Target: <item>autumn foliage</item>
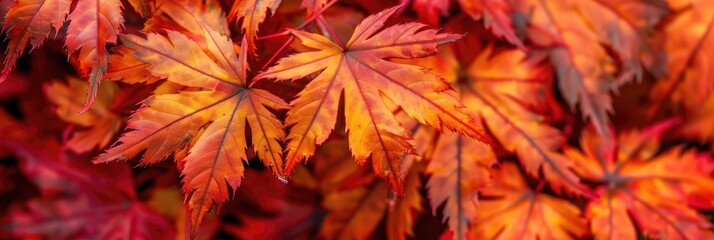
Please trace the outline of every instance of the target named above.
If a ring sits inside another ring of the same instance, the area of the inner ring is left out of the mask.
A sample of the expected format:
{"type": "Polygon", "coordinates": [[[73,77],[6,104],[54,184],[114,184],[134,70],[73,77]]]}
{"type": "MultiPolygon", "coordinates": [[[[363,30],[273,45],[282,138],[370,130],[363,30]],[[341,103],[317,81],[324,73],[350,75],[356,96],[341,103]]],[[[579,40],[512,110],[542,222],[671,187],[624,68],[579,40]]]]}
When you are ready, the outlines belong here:
{"type": "Polygon", "coordinates": [[[39,239],[629,239],[714,239],[714,49],[714,1],[706,0],[104,0],[2,0],[3,65],[0,80],[0,238],[39,239]]]}

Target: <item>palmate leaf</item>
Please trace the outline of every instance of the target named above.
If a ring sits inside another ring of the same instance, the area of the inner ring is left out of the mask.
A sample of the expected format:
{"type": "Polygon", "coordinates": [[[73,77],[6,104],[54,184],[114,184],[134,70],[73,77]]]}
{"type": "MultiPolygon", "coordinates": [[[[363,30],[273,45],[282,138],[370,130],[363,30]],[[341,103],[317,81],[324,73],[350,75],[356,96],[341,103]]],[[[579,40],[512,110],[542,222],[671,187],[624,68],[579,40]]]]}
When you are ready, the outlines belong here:
{"type": "Polygon", "coordinates": [[[357,162],[363,164],[370,155],[375,174],[388,180],[393,189],[403,195],[403,190],[399,159],[403,153],[411,151],[410,136],[385,103],[385,97],[398,105],[412,118],[441,130],[447,128],[481,140],[487,139],[483,130],[477,127],[469,117],[461,112],[462,108],[454,92],[447,83],[416,66],[387,62],[384,58],[415,58],[434,54],[438,44],[454,41],[460,37],[454,34],[438,34],[436,30],[422,30],[426,25],[415,23],[393,26],[380,31],[388,17],[398,10],[399,5],[368,17],[357,26],[351,38],[345,46],[341,46],[320,35],[296,30],[290,30],[305,46],[317,50],[292,55],[281,59],[277,64],[255,78],[275,78],[279,80],[296,80],[321,71],[306,87],[291,104],[285,124],[293,125],[288,136],[286,167],[288,173],[301,160],[309,157],[314,153],[316,145],[324,142],[335,126],[340,97],[344,91],[346,126],[350,148],[357,162]]]}
{"type": "Polygon", "coordinates": [[[99,87],[97,100],[93,108],[82,114],[76,114],[83,108],[82,95],[86,90],[88,86],[85,82],[73,77],[67,77],[68,84],[64,84],[59,81],[52,82],[45,84],[43,88],[45,95],[56,107],[55,112],[61,119],[82,128],[87,128],[73,131],[73,135],[65,144],[67,148],[77,153],[86,153],[96,148],[103,149],[111,143],[113,136],[120,130],[122,118],[110,109],[119,90],[117,86],[111,82],[103,84],[99,87]]]}
{"type": "Polygon", "coordinates": [[[394,240],[405,240],[409,237],[415,237],[413,228],[420,213],[424,210],[422,206],[423,198],[420,192],[422,188],[422,180],[421,176],[425,168],[425,162],[416,162],[411,164],[408,168],[404,168],[409,171],[404,174],[405,178],[405,197],[393,199],[394,204],[390,204],[386,221],[387,235],[387,239],[394,240]]]}
{"type": "Polygon", "coordinates": [[[0,217],[0,223],[3,227],[0,233],[4,238],[25,238],[85,239],[89,238],[112,239],[128,238],[133,239],[167,239],[175,237],[170,222],[149,209],[139,198],[134,188],[131,168],[124,164],[105,166],[94,165],[81,159],[68,159],[54,137],[31,130],[33,126],[20,122],[0,111],[0,148],[2,152],[6,150],[19,159],[19,170],[30,179],[39,191],[39,195],[14,206],[0,217]]]}
{"type": "MultiPolygon", "coordinates": [[[[555,191],[587,195],[592,195],[580,182],[579,177],[572,171],[573,161],[557,153],[566,141],[564,135],[554,127],[547,124],[546,116],[557,118],[558,107],[554,107],[553,93],[549,90],[552,82],[552,74],[547,65],[542,63],[545,59],[543,54],[535,53],[528,55],[516,49],[495,51],[491,46],[479,53],[469,66],[462,67],[448,48],[439,55],[426,58],[409,60],[400,60],[428,67],[451,82],[460,93],[461,98],[467,108],[466,112],[485,124],[504,149],[515,154],[526,172],[531,176],[547,181],[555,191]],[[460,71],[463,79],[456,79],[460,71]]],[[[416,145],[426,144],[435,148],[422,155],[430,161],[427,171],[431,176],[429,180],[429,198],[435,211],[441,208],[453,239],[466,239],[468,227],[478,214],[478,191],[492,183],[487,169],[497,161],[495,154],[487,147],[462,136],[446,134],[420,138],[424,128],[420,128],[415,134],[416,145]]]]}
{"type": "MultiPolygon", "coordinates": [[[[511,19],[509,15],[513,10],[506,0],[459,0],[458,2],[462,11],[475,20],[483,19],[484,25],[492,31],[496,35],[502,38],[521,49],[525,50],[522,40],[517,36],[511,19]]],[[[412,1],[412,9],[417,12],[420,21],[435,26],[439,25],[440,16],[448,16],[451,6],[451,1],[417,0],[412,1]]]]}
{"type": "Polygon", "coordinates": [[[500,239],[504,240],[517,239],[582,239],[587,233],[586,222],[581,215],[581,210],[568,201],[551,196],[530,188],[521,174],[517,166],[511,163],[505,163],[499,166],[497,170],[493,171],[494,185],[481,191],[481,200],[479,206],[479,213],[470,232],[471,239],[500,239]]]}
{"type": "MultiPolygon", "coordinates": [[[[521,30],[526,32],[535,45],[549,48],[550,59],[555,68],[560,91],[568,105],[574,109],[576,105],[585,117],[589,119],[604,138],[609,139],[610,132],[608,132],[609,115],[613,110],[609,92],[617,90],[619,86],[641,76],[641,57],[644,40],[638,34],[639,25],[630,22],[626,15],[632,13],[622,12],[616,5],[624,1],[584,0],[510,0],[512,7],[527,18],[527,22],[519,25],[528,27],[521,30]]],[[[633,6],[624,9],[635,12],[646,10],[647,5],[654,1],[626,1],[633,6]]]]}
{"type": "Polygon", "coordinates": [[[70,9],[71,0],[18,0],[9,8],[4,20],[3,29],[6,32],[9,42],[6,50],[7,54],[3,62],[4,66],[0,78],[0,84],[4,81],[14,67],[16,61],[22,54],[30,42],[32,50],[40,47],[52,30],[59,31],[63,24],[66,16],[70,9]]]}
{"type": "Polygon", "coordinates": [[[697,212],[697,209],[711,209],[714,205],[714,195],[711,190],[714,185],[714,180],[711,176],[714,164],[708,155],[684,150],[680,147],[675,147],[657,155],[660,146],[659,139],[663,132],[677,122],[669,120],[655,125],[641,131],[631,131],[620,134],[619,139],[602,140],[591,131],[586,131],[580,139],[582,151],[572,149],[566,150],[566,155],[576,161],[575,169],[584,179],[600,184],[598,187],[599,197],[591,201],[586,208],[586,216],[591,221],[590,226],[596,239],[637,239],[638,230],[644,235],[662,239],[710,239],[714,237],[709,221],[697,212]]]}
{"type": "Polygon", "coordinates": [[[267,16],[269,10],[274,14],[280,4],[281,0],[236,0],[229,13],[229,18],[234,19],[236,22],[242,18],[243,22],[241,28],[244,32],[247,40],[247,46],[250,52],[254,52],[255,48],[254,40],[257,36],[258,28],[261,22],[263,22],[267,16]]]}
{"type": "Polygon", "coordinates": [[[442,204],[444,220],[448,225],[454,239],[465,239],[470,225],[478,214],[479,208],[478,198],[479,191],[492,183],[489,168],[498,161],[489,146],[457,134],[444,134],[439,136],[426,171],[430,176],[427,186],[429,199],[432,207],[432,212],[435,216],[437,210],[442,204]]]}
{"type": "Polygon", "coordinates": [[[494,136],[503,146],[507,150],[516,154],[524,169],[529,175],[546,179],[557,192],[575,193],[582,195],[591,195],[581,183],[577,175],[571,169],[574,163],[556,152],[564,145],[565,138],[560,131],[544,122],[545,114],[553,94],[549,89],[552,73],[546,64],[542,64],[543,56],[536,54],[529,56],[518,50],[503,51],[493,55],[493,48],[487,48],[473,62],[467,71],[468,83],[459,85],[458,89],[462,90],[462,100],[472,114],[483,121],[494,136]]]}
{"type": "Polygon", "coordinates": [[[683,6],[675,6],[679,12],[663,31],[666,36],[664,48],[668,56],[668,77],[659,81],[650,94],[655,103],[650,110],[655,111],[661,110],[668,106],[681,107],[687,112],[695,111],[703,104],[714,89],[714,72],[710,69],[711,62],[714,57],[714,2],[708,1],[683,1],[687,4],[683,6]],[[665,104],[666,100],[672,104],[665,104]]]}
{"type": "MultiPolygon", "coordinates": [[[[150,11],[154,12],[144,25],[143,32],[159,32],[167,29],[180,32],[196,42],[203,48],[206,46],[204,38],[202,23],[207,25],[219,33],[225,35],[229,34],[228,26],[224,14],[219,6],[219,3],[214,0],[197,1],[189,0],[152,0],[151,4],[141,5],[147,7],[154,5],[161,6],[157,9],[150,11]]],[[[107,70],[104,78],[114,81],[120,81],[131,84],[138,83],[152,83],[161,79],[150,74],[146,69],[149,65],[132,56],[135,51],[125,46],[118,46],[109,56],[107,70]]]]}
{"type": "Polygon", "coordinates": [[[665,39],[664,48],[668,57],[668,62],[667,66],[668,76],[657,83],[650,93],[651,103],[648,110],[650,116],[654,116],[659,113],[671,111],[686,114],[686,124],[682,124],[682,133],[689,138],[699,140],[709,140],[714,139],[714,98],[712,94],[714,90],[714,72],[711,67],[711,63],[714,59],[714,1],[681,0],[683,1],[669,1],[672,6],[677,13],[671,22],[664,29],[665,39]]]}
{"type": "Polygon", "coordinates": [[[512,9],[506,0],[459,0],[460,5],[464,12],[473,18],[476,19],[483,17],[484,19],[484,24],[496,35],[504,39],[522,50],[526,50],[523,43],[514,30],[512,21],[509,15],[512,11],[512,9]]]}
{"type": "Polygon", "coordinates": [[[146,100],[141,108],[131,116],[127,128],[132,130],[121,136],[117,144],[98,157],[95,162],[104,162],[127,159],[145,151],[140,160],[140,166],[158,162],[179,151],[188,148],[190,152],[182,159],[177,159],[183,167],[183,188],[188,202],[193,234],[204,216],[215,204],[219,205],[228,199],[228,192],[241,184],[244,168],[242,161],[246,161],[246,127],[250,127],[253,147],[259,158],[278,176],[283,176],[282,148],[278,142],[284,138],[281,122],[267,108],[278,110],[286,108],[287,103],[266,91],[249,87],[246,77],[246,47],[241,48],[240,56],[235,55],[233,44],[229,39],[203,24],[203,35],[206,41],[205,50],[185,35],[169,30],[167,36],[150,33],[146,39],[135,36],[127,36],[122,39],[125,45],[136,51],[135,56],[150,65],[148,71],[154,75],[180,85],[202,89],[154,96],[146,100]]]}
{"type": "Polygon", "coordinates": [[[87,90],[87,100],[84,107],[81,111],[85,112],[91,107],[98,92],[100,81],[107,68],[107,60],[109,55],[106,48],[106,44],[111,43],[116,43],[118,33],[123,26],[124,20],[121,10],[122,5],[120,0],[79,0],[71,14],[68,17],[69,25],[67,29],[67,33],[65,43],[70,54],[79,51],[79,67],[83,74],[88,75],[88,80],[89,86],[87,90]]]}
{"type": "Polygon", "coordinates": [[[387,185],[368,172],[360,169],[349,154],[347,141],[339,139],[332,139],[321,146],[314,160],[315,177],[318,181],[320,189],[324,196],[321,206],[325,209],[326,214],[320,225],[318,235],[320,239],[368,239],[379,226],[387,211],[389,190],[387,185]]]}

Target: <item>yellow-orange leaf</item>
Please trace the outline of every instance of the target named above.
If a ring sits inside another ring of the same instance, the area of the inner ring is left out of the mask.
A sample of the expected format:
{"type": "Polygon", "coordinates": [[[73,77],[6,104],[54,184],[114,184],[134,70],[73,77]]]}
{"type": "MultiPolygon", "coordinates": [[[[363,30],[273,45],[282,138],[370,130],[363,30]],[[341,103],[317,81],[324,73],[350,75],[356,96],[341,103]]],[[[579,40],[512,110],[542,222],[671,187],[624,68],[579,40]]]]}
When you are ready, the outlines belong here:
{"type": "Polygon", "coordinates": [[[107,72],[105,75],[105,79],[113,81],[121,81],[130,84],[141,83],[151,84],[161,79],[160,78],[153,76],[147,69],[150,65],[143,62],[133,56],[135,51],[125,46],[120,46],[112,53],[110,55],[108,59],[107,72]]]}
{"type": "Polygon", "coordinates": [[[164,29],[169,29],[181,32],[198,43],[203,47],[203,32],[201,24],[207,25],[219,33],[225,35],[229,35],[228,25],[219,3],[215,0],[205,0],[201,1],[187,0],[153,0],[158,7],[152,17],[148,19],[144,26],[144,31],[149,32],[160,31],[164,29]]]}
{"type": "Polygon", "coordinates": [[[481,118],[506,150],[516,153],[523,167],[530,176],[543,177],[553,186],[556,191],[565,190],[572,193],[588,194],[586,188],[580,184],[580,179],[571,169],[574,162],[556,153],[564,144],[565,139],[560,131],[544,122],[544,116],[531,111],[528,107],[535,106],[541,107],[548,105],[547,96],[552,95],[549,91],[550,78],[552,74],[547,66],[542,63],[543,58],[538,56],[529,57],[521,51],[515,50],[504,51],[496,54],[492,54],[492,49],[488,48],[477,57],[468,69],[468,84],[459,87],[463,90],[462,98],[464,103],[475,116],[481,118]]]}
{"type": "Polygon", "coordinates": [[[247,46],[252,53],[255,49],[254,40],[256,38],[260,23],[264,21],[267,16],[269,10],[274,14],[280,4],[281,0],[236,0],[229,13],[229,18],[237,20],[243,19],[242,29],[244,32],[247,39],[247,46]]]}
{"type": "Polygon", "coordinates": [[[659,148],[659,140],[661,133],[676,122],[666,121],[639,132],[633,131],[622,133],[616,142],[613,138],[609,141],[602,140],[591,131],[586,131],[581,138],[582,152],[572,149],[566,151],[567,156],[576,161],[576,171],[587,180],[598,184],[599,198],[589,203],[586,209],[586,217],[591,220],[591,229],[597,239],[638,239],[637,232],[659,239],[712,239],[714,236],[708,219],[698,213],[696,209],[711,209],[714,205],[714,195],[711,190],[714,186],[714,180],[711,176],[714,165],[711,159],[704,154],[700,154],[695,151],[685,151],[680,147],[673,148],[660,155],[656,155],[659,148]]]}
{"type": "Polygon", "coordinates": [[[148,69],[153,75],[182,86],[188,86],[203,89],[194,91],[181,91],[175,94],[165,94],[152,97],[146,100],[141,108],[131,116],[127,129],[132,129],[121,137],[118,144],[108,150],[98,158],[97,163],[131,158],[145,151],[140,160],[141,165],[156,163],[181,150],[190,149],[184,159],[175,159],[183,163],[183,189],[187,196],[193,234],[204,216],[215,203],[219,205],[228,199],[230,189],[234,190],[240,185],[244,169],[242,161],[246,161],[246,128],[250,126],[253,147],[261,161],[278,176],[283,177],[282,149],[279,143],[284,137],[282,124],[268,108],[277,110],[287,108],[287,103],[266,91],[248,87],[246,76],[246,49],[241,47],[241,54],[237,56],[230,40],[206,25],[202,25],[206,46],[202,47],[181,33],[169,31],[167,37],[154,33],[148,34],[148,39],[132,36],[124,37],[123,41],[126,46],[136,51],[135,56],[150,65],[148,69]]]}
{"type": "Polygon", "coordinates": [[[587,234],[586,221],[582,218],[580,210],[570,202],[537,191],[530,188],[516,166],[510,163],[505,163],[493,172],[494,180],[494,185],[481,191],[481,200],[479,206],[479,213],[471,232],[472,239],[501,239],[505,240],[518,239],[580,239],[587,234]]]}
{"type": "Polygon", "coordinates": [[[119,90],[115,84],[111,83],[106,83],[100,86],[99,93],[96,103],[90,110],[83,114],[76,114],[83,108],[82,95],[87,89],[87,84],[76,78],[72,77],[68,77],[68,85],[62,83],[58,81],[52,82],[44,85],[44,92],[48,99],[57,106],[55,113],[63,120],[83,128],[88,128],[85,130],[80,129],[76,131],[66,144],[67,147],[77,153],[85,153],[97,148],[102,149],[108,145],[120,128],[122,119],[115,113],[110,110],[114,98],[119,90]]]}
{"type": "Polygon", "coordinates": [[[346,123],[351,151],[357,161],[362,165],[370,155],[375,174],[388,180],[397,193],[403,194],[399,159],[402,154],[411,150],[410,137],[386,105],[384,98],[388,98],[403,109],[410,117],[440,130],[444,127],[481,140],[487,139],[483,130],[475,125],[470,117],[461,112],[462,108],[453,90],[438,77],[425,73],[422,68],[410,65],[387,62],[384,58],[415,58],[435,54],[437,44],[458,40],[460,35],[439,33],[431,29],[422,30],[426,25],[413,23],[388,27],[381,31],[385,21],[400,7],[394,7],[368,17],[357,26],[351,38],[345,46],[341,46],[320,35],[294,30],[290,31],[301,40],[304,45],[317,51],[299,53],[284,58],[257,78],[275,78],[281,80],[295,80],[320,72],[306,87],[291,104],[285,124],[293,126],[288,137],[286,167],[288,172],[301,160],[313,155],[316,145],[325,141],[335,125],[340,97],[344,90],[346,123]]]}

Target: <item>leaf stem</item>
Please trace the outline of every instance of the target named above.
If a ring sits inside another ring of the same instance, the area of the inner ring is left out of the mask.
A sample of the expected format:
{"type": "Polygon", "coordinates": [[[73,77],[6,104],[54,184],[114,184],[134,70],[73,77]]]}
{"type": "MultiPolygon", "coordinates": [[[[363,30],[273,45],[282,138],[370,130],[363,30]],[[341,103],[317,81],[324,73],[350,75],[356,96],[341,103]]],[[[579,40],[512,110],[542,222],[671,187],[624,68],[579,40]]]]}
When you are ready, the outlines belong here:
{"type": "Polygon", "coordinates": [[[325,22],[321,15],[318,14],[306,1],[307,0],[302,0],[302,1],[306,6],[309,10],[313,12],[315,16],[317,16],[318,21],[323,24],[330,34],[335,40],[342,49],[345,49],[345,46],[340,39],[336,34],[332,28],[325,22]]]}
{"type": "MultiPolygon", "coordinates": [[[[309,18],[305,20],[302,24],[296,27],[295,29],[302,29],[306,27],[310,24],[320,15],[330,7],[335,4],[338,0],[333,0],[329,2],[322,8],[321,8],[314,14],[309,18]]],[[[281,32],[259,37],[255,40],[264,40],[273,38],[278,37],[290,35],[289,31],[286,30],[281,32]]]]}

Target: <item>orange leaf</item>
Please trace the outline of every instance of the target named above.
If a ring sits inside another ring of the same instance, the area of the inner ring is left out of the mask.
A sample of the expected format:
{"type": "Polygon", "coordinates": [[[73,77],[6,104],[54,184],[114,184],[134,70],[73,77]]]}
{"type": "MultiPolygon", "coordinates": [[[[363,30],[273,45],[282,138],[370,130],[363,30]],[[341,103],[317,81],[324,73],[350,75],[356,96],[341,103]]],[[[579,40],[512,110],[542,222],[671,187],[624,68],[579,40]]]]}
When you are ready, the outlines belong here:
{"type": "Polygon", "coordinates": [[[388,188],[384,182],[380,181],[373,175],[360,169],[349,154],[347,142],[341,139],[332,138],[319,148],[314,160],[315,177],[320,184],[320,189],[324,195],[321,206],[328,212],[321,224],[318,235],[320,239],[369,239],[382,220],[387,210],[388,197],[389,193],[388,188]]]}
{"type": "Polygon", "coordinates": [[[3,30],[7,30],[6,35],[10,39],[6,51],[9,52],[6,56],[3,63],[4,65],[0,78],[0,83],[5,81],[15,64],[15,61],[19,58],[29,42],[33,50],[41,46],[44,41],[54,28],[56,34],[63,25],[66,16],[70,9],[71,0],[16,0],[8,10],[4,20],[3,30]]]}
{"type": "Polygon", "coordinates": [[[115,52],[111,53],[108,59],[107,72],[104,78],[111,81],[120,81],[131,84],[140,83],[144,83],[148,84],[156,82],[161,79],[151,75],[151,74],[147,69],[150,65],[143,62],[132,55],[136,52],[135,51],[125,46],[121,46],[115,49],[115,52]]]}
{"type": "Polygon", "coordinates": [[[269,10],[274,14],[280,4],[281,0],[236,0],[229,13],[229,19],[235,19],[236,22],[242,18],[244,19],[241,28],[244,32],[247,39],[247,46],[250,52],[254,52],[255,49],[254,40],[257,36],[259,26],[265,19],[269,10]]]}
{"type": "Polygon", "coordinates": [[[496,35],[506,40],[520,49],[524,51],[526,50],[524,44],[516,34],[511,20],[508,14],[511,14],[512,10],[506,0],[459,0],[460,5],[465,12],[474,19],[485,18],[484,23],[496,35]]]}
{"type": "Polygon", "coordinates": [[[470,223],[477,217],[478,191],[491,184],[489,169],[498,159],[487,145],[464,137],[457,134],[441,134],[438,139],[432,156],[426,170],[430,175],[427,187],[433,214],[436,214],[436,210],[443,204],[443,211],[444,221],[448,220],[448,225],[454,239],[465,239],[470,223]]]}
{"type": "Polygon", "coordinates": [[[49,100],[57,106],[56,113],[61,119],[68,122],[87,129],[75,131],[73,135],[66,144],[67,147],[77,153],[87,153],[95,148],[102,149],[108,145],[120,128],[122,119],[115,113],[110,110],[114,98],[119,90],[115,84],[111,83],[106,83],[100,86],[98,91],[99,93],[96,104],[84,114],[77,114],[83,107],[81,100],[81,94],[87,91],[87,84],[76,78],[68,77],[69,86],[57,81],[45,84],[44,89],[45,94],[49,100]]]}
{"type": "Polygon", "coordinates": [[[506,150],[515,152],[527,173],[532,176],[537,177],[541,175],[558,191],[564,189],[568,192],[588,195],[586,188],[580,184],[578,176],[571,171],[574,162],[556,153],[564,144],[565,139],[561,132],[543,121],[544,116],[532,111],[530,106],[541,107],[548,105],[548,91],[551,74],[546,65],[541,64],[543,58],[536,56],[528,57],[523,52],[515,50],[504,51],[497,54],[492,54],[492,48],[488,48],[477,57],[469,68],[467,75],[470,81],[468,85],[462,87],[464,104],[471,110],[475,117],[481,118],[506,150]]]}
{"type": "MultiPolygon", "coordinates": [[[[529,17],[527,32],[531,40],[537,45],[549,48],[550,59],[555,67],[560,91],[569,106],[573,109],[577,105],[584,116],[590,120],[604,139],[608,139],[611,134],[608,129],[609,115],[613,110],[609,92],[616,90],[623,84],[642,75],[640,59],[642,38],[637,34],[638,26],[628,20],[615,5],[623,1],[542,0],[526,0],[519,4],[512,5],[519,12],[529,17]]],[[[626,1],[631,4],[646,6],[648,1],[626,1]]],[[[645,7],[638,8],[632,7],[626,9],[644,11],[645,7]]]]}
{"type": "Polygon", "coordinates": [[[707,218],[698,213],[696,209],[711,209],[714,205],[714,195],[711,191],[714,181],[711,177],[714,164],[710,158],[695,151],[685,151],[680,147],[673,148],[660,155],[656,155],[659,148],[659,139],[661,134],[676,121],[666,121],[639,132],[633,131],[621,134],[618,141],[606,141],[599,138],[591,131],[586,131],[581,138],[582,152],[572,149],[567,150],[566,154],[577,162],[576,169],[586,180],[597,183],[600,196],[588,204],[585,215],[591,220],[591,229],[597,239],[637,239],[637,229],[646,235],[661,239],[710,239],[714,236],[707,218]]]}
{"type": "Polygon", "coordinates": [[[220,7],[220,3],[215,0],[193,1],[195,0],[153,0],[158,7],[152,17],[148,19],[144,26],[143,31],[148,32],[160,31],[167,29],[178,31],[182,33],[203,46],[203,30],[201,26],[203,24],[207,25],[219,33],[225,35],[229,35],[228,25],[226,20],[225,15],[220,7]]]}
{"type": "Polygon", "coordinates": [[[144,165],[158,162],[183,149],[190,149],[184,159],[176,159],[183,163],[183,189],[187,196],[193,234],[202,218],[215,203],[219,205],[228,199],[228,192],[237,188],[241,184],[244,168],[242,161],[246,160],[246,127],[251,127],[253,147],[259,157],[278,177],[283,177],[282,149],[279,143],[284,137],[281,123],[268,108],[277,110],[287,108],[287,103],[266,91],[248,87],[246,76],[246,48],[241,48],[241,54],[236,56],[231,40],[203,24],[203,35],[206,41],[205,50],[186,36],[170,30],[167,37],[152,33],[145,39],[135,36],[128,36],[122,39],[126,46],[135,50],[137,58],[151,65],[148,70],[154,75],[180,85],[203,89],[155,96],[146,100],[141,108],[131,116],[127,129],[133,129],[119,138],[119,143],[102,154],[96,161],[103,162],[131,158],[144,151],[139,164],[144,165]]]}
{"type": "Polygon", "coordinates": [[[574,238],[579,239],[587,235],[586,221],[581,216],[580,210],[570,202],[530,189],[516,166],[510,163],[505,163],[493,172],[494,180],[494,186],[481,191],[481,197],[478,216],[471,231],[473,239],[570,239],[574,238]]]}
{"type": "Polygon", "coordinates": [[[286,171],[290,171],[299,161],[313,155],[316,145],[324,142],[335,125],[340,96],[344,90],[346,122],[351,151],[358,163],[363,164],[370,155],[375,174],[388,180],[391,186],[401,195],[403,191],[399,159],[402,154],[411,150],[410,137],[384,102],[385,97],[401,107],[407,114],[421,123],[430,125],[440,130],[444,127],[481,140],[488,139],[482,129],[474,126],[471,118],[461,112],[461,106],[450,86],[436,76],[425,73],[423,69],[415,66],[388,62],[384,58],[410,58],[423,57],[435,53],[437,44],[458,40],[459,35],[438,33],[431,29],[420,31],[426,25],[415,23],[393,26],[378,32],[384,23],[400,7],[394,7],[366,18],[359,24],[348,43],[343,47],[320,35],[295,30],[291,30],[305,46],[318,50],[295,54],[282,59],[274,66],[255,78],[276,78],[280,80],[299,79],[316,72],[320,72],[306,87],[291,104],[286,123],[292,126],[287,147],[286,171]]]}
{"type": "Polygon", "coordinates": [[[405,184],[406,194],[404,198],[399,198],[394,200],[394,204],[390,207],[387,219],[386,227],[387,231],[387,239],[394,240],[400,239],[405,240],[409,237],[414,237],[414,232],[413,230],[416,218],[423,210],[422,203],[422,196],[420,192],[422,188],[422,180],[421,175],[424,170],[424,163],[418,163],[420,162],[412,164],[409,171],[405,176],[405,184]]]}
{"type": "Polygon", "coordinates": [[[106,43],[116,43],[117,36],[124,23],[124,19],[121,12],[122,5],[120,0],[79,0],[75,8],[68,17],[70,23],[67,29],[67,34],[65,43],[70,53],[71,54],[79,50],[79,60],[80,68],[83,73],[89,75],[88,79],[89,87],[87,90],[87,99],[84,107],[80,112],[85,112],[90,108],[93,103],[98,91],[101,78],[107,68],[108,53],[106,49],[106,43]]]}

